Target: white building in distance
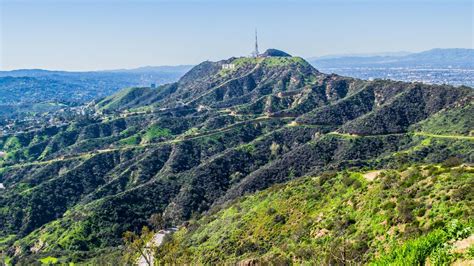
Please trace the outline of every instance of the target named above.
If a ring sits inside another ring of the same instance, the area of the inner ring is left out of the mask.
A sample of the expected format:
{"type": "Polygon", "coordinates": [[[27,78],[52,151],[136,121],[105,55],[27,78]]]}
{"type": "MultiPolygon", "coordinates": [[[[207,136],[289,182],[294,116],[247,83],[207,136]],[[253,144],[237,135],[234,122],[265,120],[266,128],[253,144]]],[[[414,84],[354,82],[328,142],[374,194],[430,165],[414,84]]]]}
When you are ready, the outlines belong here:
{"type": "Polygon", "coordinates": [[[222,67],[222,69],[235,69],[235,64],[223,64],[222,67]]]}

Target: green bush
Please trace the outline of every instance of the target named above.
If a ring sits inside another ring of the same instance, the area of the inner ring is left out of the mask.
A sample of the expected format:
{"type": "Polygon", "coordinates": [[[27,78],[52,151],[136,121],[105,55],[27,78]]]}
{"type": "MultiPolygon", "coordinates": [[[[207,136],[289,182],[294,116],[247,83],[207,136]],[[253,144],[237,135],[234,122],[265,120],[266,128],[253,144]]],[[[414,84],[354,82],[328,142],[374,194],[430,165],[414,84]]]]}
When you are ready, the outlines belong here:
{"type": "Polygon", "coordinates": [[[447,266],[451,265],[451,263],[454,259],[454,255],[450,253],[450,251],[449,247],[445,246],[441,247],[439,247],[433,250],[429,258],[431,265],[447,266]]]}
{"type": "Polygon", "coordinates": [[[473,232],[471,227],[456,220],[451,220],[444,228],[435,230],[427,234],[414,239],[410,240],[399,246],[398,243],[394,243],[393,247],[389,253],[381,257],[373,262],[372,265],[424,265],[428,257],[434,265],[449,265],[454,258],[449,251],[447,244],[449,240],[455,240],[465,238],[473,232]]]}
{"type": "Polygon", "coordinates": [[[449,168],[458,166],[462,164],[463,163],[461,159],[456,157],[450,157],[444,161],[443,160],[443,164],[442,162],[443,167],[449,168]]]}

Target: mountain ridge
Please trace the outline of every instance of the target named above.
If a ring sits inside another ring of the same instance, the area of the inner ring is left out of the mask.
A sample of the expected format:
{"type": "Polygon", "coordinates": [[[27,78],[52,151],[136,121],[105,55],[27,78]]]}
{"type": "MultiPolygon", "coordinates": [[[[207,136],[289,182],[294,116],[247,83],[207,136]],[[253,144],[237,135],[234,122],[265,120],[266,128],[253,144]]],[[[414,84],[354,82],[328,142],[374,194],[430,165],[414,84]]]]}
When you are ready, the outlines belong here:
{"type": "Polygon", "coordinates": [[[1,250],[20,261],[28,261],[39,256],[67,254],[71,260],[82,260],[73,256],[77,252],[87,257],[96,256],[96,251],[121,245],[121,235],[128,230],[138,232],[153,214],[161,214],[168,225],[178,225],[246,195],[301,177],[350,168],[396,168],[408,163],[436,164],[454,156],[466,163],[472,154],[474,144],[468,124],[456,122],[454,114],[467,114],[473,94],[472,88],[378,80],[367,81],[320,72],[300,57],[263,57],[259,58],[232,58],[216,62],[203,62],[188,72],[177,82],[153,88],[146,87],[127,89],[91,105],[97,114],[70,121],[61,126],[0,137],[0,150],[7,153],[0,166],[0,181],[6,188],[0,194],[0,224],[1,250]],[[439,132],[441,121],[453,126],[439,132]]]}

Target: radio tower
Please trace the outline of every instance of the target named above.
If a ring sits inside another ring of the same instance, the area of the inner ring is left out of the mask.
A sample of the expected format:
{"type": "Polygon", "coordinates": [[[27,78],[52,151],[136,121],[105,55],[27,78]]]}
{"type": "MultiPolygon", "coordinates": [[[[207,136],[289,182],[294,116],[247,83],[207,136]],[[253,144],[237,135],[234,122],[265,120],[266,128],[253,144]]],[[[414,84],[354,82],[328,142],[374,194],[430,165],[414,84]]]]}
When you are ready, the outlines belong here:
{"type": "Polygon", "coordinates": [[[258,57],[259,55],[258,46],[258,42],[257,31],[255,28],[255,46],[254,57],[258,57]]]}

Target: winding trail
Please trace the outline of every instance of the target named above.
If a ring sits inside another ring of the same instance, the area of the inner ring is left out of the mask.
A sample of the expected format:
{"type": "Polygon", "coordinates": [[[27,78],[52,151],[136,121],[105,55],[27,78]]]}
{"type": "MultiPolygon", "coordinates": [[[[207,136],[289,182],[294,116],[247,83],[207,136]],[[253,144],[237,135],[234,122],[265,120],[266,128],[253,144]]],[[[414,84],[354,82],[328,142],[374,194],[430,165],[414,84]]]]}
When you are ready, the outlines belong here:
{"type": "MultiPolygon", "coordinates": [[[[261,116],[253,119],[242,121],[217,129],[207,131],[192,135],[178,135],[173,139],[155,143],[149,143],[108,148],[104,149],[100,149],[93,151],[78,153],[74,156],[70,156],[60,157],[45,161],[40,161],[14,164],[12,165],[5,165],[4,168],[19,168],[27,166],[42,165],[62,161],[66,161],[80,159],[87,159],[95,155],[103,153],[151,147],[156,147],[207,137],[226,132],[243,125],[253,123],[258,123],[263,121],[292,119],[292,116],[283,116],[279,117],[269,116],[261,116]]],[[[363,135],[342,133],[334,131],[326,134],[329,135],[335,135],[350,138],[358,138],[397,135],[403,135],[410,134],[416,136],[445,139],[462,140],[474,141],[474,136],[450,135],[441,135],[422,132],[415,132],[395,133],[385,134],[363,135]]],[[[315,125],[298,123],[294,121],[288,124],[287,126],[294,127],[298,127],[317,126],[315,125]]]]}
{"type": "Polygon", "coordinates": [[[474,136],[470,136],[452,135],[443,135],[433,134],[422,132],[415,132],[414,135],[429,137],[438,138],[455,139],[473,140],[474,140],[474,136]]]}
{"type": "Polygon", "coordinates": [[[261,63],[259,60],[256,65],[252,69],[245,73],[240,76],[227,80],[216,86],[215,86],[204,93],[192,99],[185,103],[187,105],[189,105],[197,101],[210,94],[214,92],[218,89],[236,80],[241,79],[251,74],[257,70],[261,63]]]}

